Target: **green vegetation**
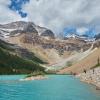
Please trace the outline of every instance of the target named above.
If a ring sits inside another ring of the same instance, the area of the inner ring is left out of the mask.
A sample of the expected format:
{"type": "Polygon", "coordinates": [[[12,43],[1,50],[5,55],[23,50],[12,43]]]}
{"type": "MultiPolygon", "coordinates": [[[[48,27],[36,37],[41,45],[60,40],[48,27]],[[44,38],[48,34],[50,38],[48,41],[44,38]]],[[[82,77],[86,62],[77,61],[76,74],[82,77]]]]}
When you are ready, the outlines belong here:
{"type": "Polygon", "coordinates": [[[0,40],[0,47],[7,50],[12,51],[14,51],[14,48],[12,48],[13,46],[13,44],[6,43],[5,41],[0,40]]]}
{"type": "Polygon", "coordinates": [[[68,67],[72,66],[72,62],[70,61],[69,60],[66,64],[67,67],[68,65],[68,67]]]}
{"type": "Polygon", "coordinates": [[[9,51],[13,49],[9,46],[8,45],[8,44],[1,42],[0,45],[0,74],[28,74],[33,72],[36,71],[44,72],[45,69],[42,67],[41,67],[39,63],[38,64],[39,59],[34,57],[33,60],[24,59],[24,58],[17,56],[17,54],[13,54],[9,51]]]}
{"type": "Polygon", "coordinates": [[[26,55],[28,56],[24,58],[26,58],[33,61],[37,63],[44,64],[46,64],[46,62],[45,62],[36,56],[35,55],[34,53],[31,53],[31,55],[26,55]]]}

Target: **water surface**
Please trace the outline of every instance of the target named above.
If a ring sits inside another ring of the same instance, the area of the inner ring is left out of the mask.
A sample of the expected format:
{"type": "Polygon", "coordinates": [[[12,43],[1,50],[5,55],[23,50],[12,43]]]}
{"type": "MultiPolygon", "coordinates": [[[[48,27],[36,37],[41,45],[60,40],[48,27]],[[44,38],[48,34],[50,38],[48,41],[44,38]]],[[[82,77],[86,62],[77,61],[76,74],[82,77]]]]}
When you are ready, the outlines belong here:
{"type": "Polygon", "coordinates": [[[41,80],[27,81],[22,81],[24,82],[18,81],[19,79],[25,77],[22,75],[13,75],[11,76],[0,76],[0,100],[100,100],[100,91],[96,91],[94,87],[92,86],[81,82],[77,79],[72,76],[68,75],[52,75],[48,76],[49,78],[45,80],[41,80]]]}

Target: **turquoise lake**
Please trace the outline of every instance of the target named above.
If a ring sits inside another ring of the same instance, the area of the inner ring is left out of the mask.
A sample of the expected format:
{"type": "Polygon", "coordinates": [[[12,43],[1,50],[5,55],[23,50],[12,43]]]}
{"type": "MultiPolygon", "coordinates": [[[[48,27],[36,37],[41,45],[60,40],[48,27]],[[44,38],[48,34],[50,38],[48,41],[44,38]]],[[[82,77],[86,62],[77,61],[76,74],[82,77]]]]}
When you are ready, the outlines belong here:
{"type": "Polygon", "coordinates": [[[75,78],[75,77],[68,75],[50,75],[48,76],[49,78],[45,80],[41,80],[25,81],[19,81],[19,79],[25,77],[22,75],[12,75],[8,76],[4,75],[6,76],[0,76],[0,100],[100,100],[100,91],[95,90],[95,87],[91,85],[86,84],[79,81],[80,80],[75,78]]]}

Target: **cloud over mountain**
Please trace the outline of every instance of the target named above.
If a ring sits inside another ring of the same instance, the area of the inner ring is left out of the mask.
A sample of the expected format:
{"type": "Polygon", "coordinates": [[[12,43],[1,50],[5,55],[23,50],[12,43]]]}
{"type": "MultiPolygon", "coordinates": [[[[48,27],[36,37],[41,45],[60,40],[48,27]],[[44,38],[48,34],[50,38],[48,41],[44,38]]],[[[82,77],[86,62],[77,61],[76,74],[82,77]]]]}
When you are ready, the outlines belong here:
{"type": "Polygon", "coordinates": [[[100,16],[100,12],[99,14],[100,8],[99,3],[100,5],[100,0],[94,0],[96,1],[92,0],[93,1],[89,0],[39,0],[37,3],[37,0],[30,0],[30,3],[25,5],[25,7],[23,8],[28,14],[28,18],[36,23],[40,23],[38,24],[48,27],[52,29],[56,32],[61,32],[64,28],[69,26],[73,27],[74,26],[79,28],[83,27],[81,28],[90,27],[95,27],[97,31],[99,31],[100,23],[99,24],[100,16]]]}
{"type": "MultiPolygon", "coordinates": [[[[44,26],[51,29],[56,33],[62,32],[66,27],[76,27],[78,31],[80,31],[84,33],[85,29],[88,28],[92,27],[96,29],[97,33],[98,32],[100,31],[100,12],[99,14],[100,8],[100,0],[21,0],[22,1],[26,1],[22,3],[22,5],[17,4],[20,6],[18,10],[14,12],[8,8],[7,9],[7,5],[11,4],[10,0],[5,0],[0,0],[0,23],[3,22],[10,21],[19,20],[32,21],[39,25],[44,26]],[[8,13],[3,13],[2,10],[5,10],[3,11],[8,13]],[[21,12],[21,13],[19,12],[20,10],[21,12]]],[[[20,0],[16,0],[16,2],[19,1],[21,1],[20,0]]],[[[13,0],[11,0],[11,1],[15,1],[13,0]]],[[[15,8],[16,10],[16,7],[15,8]]]]}

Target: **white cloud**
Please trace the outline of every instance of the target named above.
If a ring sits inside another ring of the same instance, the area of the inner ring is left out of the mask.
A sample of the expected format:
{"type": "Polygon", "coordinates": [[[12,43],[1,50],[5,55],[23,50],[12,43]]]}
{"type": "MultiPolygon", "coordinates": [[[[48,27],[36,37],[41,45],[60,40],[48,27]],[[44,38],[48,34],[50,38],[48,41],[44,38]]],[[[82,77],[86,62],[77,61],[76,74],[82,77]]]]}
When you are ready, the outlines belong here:
{"type": "Polygon", "coordinates": [[[70,26],[81,27],[86,27],[91,25],[92,26],[97,26],[98,22],[100,19],[100,15],[99,10],[100,12],[100,0],[38,0],[38,3],[37,0],[30,0],[30,3],[25,5],[23,9],[27,12],[28,12],[28,19],[36,23],[37,24],[39,24],[49,28],[56,32],[58,32],[62,31],[64,27],[70,26]]]}
{"type": "Polygon", "coordinates": [[[27,12],[28,14],[27,18],[22,18],[15,12],[14,12],[7,8],[8,3],[9,5],[10,0],[0,0],[0,23],[5,23],[18,20],[32,21],[38,25],[44,26],[51,29],[56,33],[58,33],[62,31],[65,27],[69,26],[73,26],[79,28],[78,31],[80,31],[84,30],[83,27],[85,28],[90,27],[96,27],[97,31],[100,31],[100,12],[99,14],[100,8],[100,0],[30,0],[30,3],[23,5],[23,11],[27,12]]]}
{"type": "Polygon", "coordinates": [[[80,27],[82,28],[79,28],[76,30],[78,34],[82,35],[83,34],[89,30],[89,29],[85,27],[80,27]]]}

